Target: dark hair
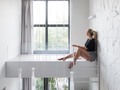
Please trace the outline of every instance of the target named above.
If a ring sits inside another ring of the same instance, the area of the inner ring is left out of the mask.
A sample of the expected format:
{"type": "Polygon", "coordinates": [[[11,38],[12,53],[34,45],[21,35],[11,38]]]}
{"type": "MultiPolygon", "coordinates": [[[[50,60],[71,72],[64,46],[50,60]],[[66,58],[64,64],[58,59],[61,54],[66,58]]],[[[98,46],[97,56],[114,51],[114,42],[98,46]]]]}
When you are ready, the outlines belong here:
{"type": "Polygon", "coordinates": [[[87,33],[90,33],[91,36],[95,35],[94,34],[92,29],[88,29],[87,33]]]}

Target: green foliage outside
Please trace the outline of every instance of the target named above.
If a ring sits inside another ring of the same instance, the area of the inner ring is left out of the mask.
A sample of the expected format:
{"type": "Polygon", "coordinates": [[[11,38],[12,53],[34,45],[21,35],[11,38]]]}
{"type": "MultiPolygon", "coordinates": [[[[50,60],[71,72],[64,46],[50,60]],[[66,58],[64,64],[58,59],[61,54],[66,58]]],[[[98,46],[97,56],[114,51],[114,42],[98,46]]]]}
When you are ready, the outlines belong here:
{"type": "Polygon", "coordinates": [[[42,78],[37,78],[36,81],[36,90],[44,90],[44,79],[42,78]]]}
{"type": "Polygon", "coordinates": [[[51,86],[51,90],[56,90],[55,87],[55,79],[53,78],[49,78],[48,81],[51,86]]]}
{"type": "MultiPolygon", "coordinates": [[[[68,50],[68,28],[62,27],[50,27],[48,31],[48,50],[68,50]]],[[[33,28],[35,29],[34,32],[34,40],[35,50],[45,50],[45,28],[41,27],[42,28],[33,28]]]]}
{"type": "MultiPolygon", "coordinates": [[[[36,90],[44,90],[44,79],[42,78],[37,78],[36,81],[36,90]]],[[[50,90],[57,90],[59,89],[55,87],[56,80],[54,79],[56,78],[48,78],[48,82],[50,86],[50,90]]],[[[64,84],[63,87],[64,89],[62,90],[68,90],[68,85],[64,84]]]]}

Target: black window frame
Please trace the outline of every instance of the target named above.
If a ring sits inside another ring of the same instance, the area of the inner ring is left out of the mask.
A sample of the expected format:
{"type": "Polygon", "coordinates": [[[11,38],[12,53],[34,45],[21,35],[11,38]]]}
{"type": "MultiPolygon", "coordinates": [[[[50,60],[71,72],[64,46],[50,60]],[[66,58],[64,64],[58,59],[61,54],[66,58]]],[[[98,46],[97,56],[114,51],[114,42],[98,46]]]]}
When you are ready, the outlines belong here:
{"type": "Polygon", "coordinates": [[[36,54],[66,54],[70,53],[70,0],[33,0],[36,1],[45,1],[46,5],[46,19],[45,24],[34,24],[34,27],[45,27],[45,50],[33,50],[33,53],[36,54]],[[53,50],[48,50],[48,28],[50,27],[68,27],[68,50],[57,50],[51,51],[53,50]],[[68,24],[48,24],[48,1],[68,1],[68,24]]]}

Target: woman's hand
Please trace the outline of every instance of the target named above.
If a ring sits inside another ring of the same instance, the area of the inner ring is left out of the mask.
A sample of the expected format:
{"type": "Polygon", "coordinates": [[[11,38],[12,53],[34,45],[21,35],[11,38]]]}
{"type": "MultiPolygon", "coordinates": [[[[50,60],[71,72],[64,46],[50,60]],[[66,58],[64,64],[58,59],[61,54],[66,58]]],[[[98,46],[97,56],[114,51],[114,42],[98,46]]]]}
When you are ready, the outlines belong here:
{"type": "Polygon", "coordinates": [[[74,47],[83,48],[81,49],[87,50],[87,48],[83,46],[75,45],[71,45],[74,47]]]}
{"type": "Polygon", "coordinates": [[[81,47],[77,45],[73,45],[71,46],[76,47],[80,48],[81,47]]]}

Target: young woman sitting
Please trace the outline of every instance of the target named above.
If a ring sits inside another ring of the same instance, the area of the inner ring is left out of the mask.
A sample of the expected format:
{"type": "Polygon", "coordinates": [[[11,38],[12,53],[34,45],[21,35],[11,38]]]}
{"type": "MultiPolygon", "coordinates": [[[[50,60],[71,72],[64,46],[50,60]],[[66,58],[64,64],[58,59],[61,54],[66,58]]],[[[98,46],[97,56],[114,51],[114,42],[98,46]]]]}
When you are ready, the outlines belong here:
{"type": "Polygon", "coordinates": [[[77,47],[78,48],[77,51],[64,57],[57,59],[59,60],[63,60],[64,61],[69,58],[72,58],[73,56],[74,60],[73,58],[74,62],[70,62],[69,68],[72,68],[74,63],[74,66],[76,64],[76,60],[80,57],[82,57],[86,60],[92,62],[93,60],[94,62],[97,56],[96,53],[96,39],[95,41],[96,37],[96,32],[91,29],[88,29],[87,33],[87,37],[88,37],[86,42],[85,45],[86,46],[72,45],[73,47],[77,47]]]}

